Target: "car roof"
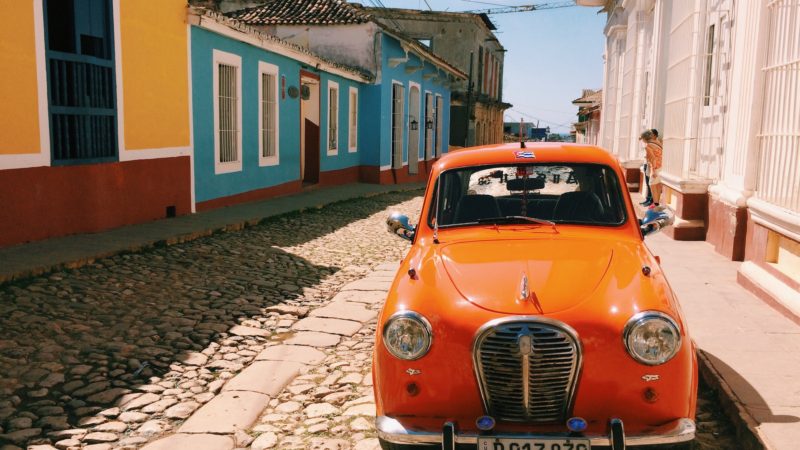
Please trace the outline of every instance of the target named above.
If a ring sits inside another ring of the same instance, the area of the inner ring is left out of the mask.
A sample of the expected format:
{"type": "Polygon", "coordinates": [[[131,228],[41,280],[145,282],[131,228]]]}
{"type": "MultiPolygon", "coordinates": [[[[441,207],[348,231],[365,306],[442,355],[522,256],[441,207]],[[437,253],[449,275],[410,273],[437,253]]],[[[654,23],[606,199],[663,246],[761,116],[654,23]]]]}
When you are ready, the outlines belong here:
{"type": "Polygon", "coordinates": [[[580,163],[601,164],[619,168],[619,161],[608,152],[596,146],[590,145],[555,142],[527,142],[523,149],[518,141],[514,143],[498,144],[454,150],[450,151],[440,159],[435,168],[439,171],[462,167],[490,165],[548,163],[552,162],[563,163],[580,163]]]}

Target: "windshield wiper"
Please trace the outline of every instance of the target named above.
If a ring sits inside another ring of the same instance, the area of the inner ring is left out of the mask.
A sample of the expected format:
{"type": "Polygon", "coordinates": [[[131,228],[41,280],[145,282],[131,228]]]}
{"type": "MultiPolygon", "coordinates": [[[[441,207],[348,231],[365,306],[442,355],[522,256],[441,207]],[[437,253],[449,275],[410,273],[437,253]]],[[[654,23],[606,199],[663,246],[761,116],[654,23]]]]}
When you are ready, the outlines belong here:
{"type": "Polygon", "coordinates": [[[556,228],[555,223],[551,221],[547,220],[524,216],[499,216],[501,217],[483,218],[477,219],[477,223],[481,224],[488,223],[495,224],[518,223],[521,221],[524,221],[538,224],[551,226],[555,230],[556,228]]]}

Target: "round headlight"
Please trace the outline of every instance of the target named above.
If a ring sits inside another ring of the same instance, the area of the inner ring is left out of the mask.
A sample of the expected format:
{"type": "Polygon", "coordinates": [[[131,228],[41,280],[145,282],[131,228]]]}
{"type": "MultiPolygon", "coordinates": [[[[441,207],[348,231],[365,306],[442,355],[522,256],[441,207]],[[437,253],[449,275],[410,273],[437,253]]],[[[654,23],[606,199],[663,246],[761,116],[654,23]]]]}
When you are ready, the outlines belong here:
{"type": "Polygon", "coordinates": [[[665,314],[654,311],[646,311],[635,315],[626,324],[624,332],[624,342],[628,352],[634,359],[643,364],[650,365],[659,365],[665,363],[674,357],[680,348],[681,342],[680,331],[675,321],[665,314]]]}
{"type": "Polygon", "coordinates": [[[383,338],[384,344],[390,353],[397,358],[405,360],[415,360],[420,358],[426,354],[430,348],[432,336],[431,328],[429,322],[421,315],[412,311],[402,311],[393,315],[386,323],[383,330],[383,338]]]}

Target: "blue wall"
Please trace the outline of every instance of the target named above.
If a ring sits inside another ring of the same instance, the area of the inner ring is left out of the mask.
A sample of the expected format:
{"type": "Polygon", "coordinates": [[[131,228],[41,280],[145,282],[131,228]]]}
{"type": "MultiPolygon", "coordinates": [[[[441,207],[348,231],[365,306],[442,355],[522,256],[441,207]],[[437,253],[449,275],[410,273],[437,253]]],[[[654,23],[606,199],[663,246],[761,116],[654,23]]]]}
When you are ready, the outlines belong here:
{"type": "MultiPolygon", "coordinates": [[[[320,126],[321,154],[321,172],[342,169],[360,165],[361,152],[361,136],[358,137],[358,151],[349,153],[349,103],[350,87],[356,87],[359,91],[358,121],[361,122],[364,115],[365,108],[361,108],[363,84],[344,79],[335,75],[320,72],[321,86],[320,91],[321,105],[321,122],[320,126]],[[338,154],[327,156],[328,116],[328,105],[329,101],[328,90],[329,81],[333,81],[339,84],[338,133],[338,154]]],[[[361,133],[361,123],[357,131],[361,133]]]]}
{"type": "MultiPolygon", "coordinates": [[[[446,154],[449,143],[450,105],[450,89],[443,86],[441,82],[425,79],[423,74],[436,73],[436,67],[429,63],[424,63],[422,70],[409,74],[405,70],[405,66],[420,66],[420,59],[415,55],[409,52],[409,60],[405,64],[401,64],[393,68],[389,66],[389,58],[404,58],[406,53],[402,48],[399,41],[392,37],[384,34],[382,40],[382,75],[380,96],[382,104],[379,127],[380,133],[380,153],[379,166],[386,166],[391,165],[391,126],[392,86],[393,82],[401,82],[405,88],[405,115],[403,160],[408,163],[408,131],[409,114],[412,113],[420,123],[420,128],[424,128],[424,118],[425,96],[426,91],[431,92],[434,97],[438,94],[442,97],[443,107],[442,133],[439,138],[442,139],[442,152],[446,154]],[[409,112],[409,95],[412,81],[420,85],[420,112],[409,112]]],[[[419,161],[424,160],[424,129],[420,137],[419,161]]],[[[434,142],[434,152],[436,146],[434,142]]]]}
{"type": "MultiPolygon", "coordinates": [[[[287,91],[290,86],[299,87],[301,64],[297,61],[194,26],[191,30],[192,88],[194,148],[195,194],[197,203],[282,184],[300,179],[300,97],[293,99],[287,95],[279,97],[279,165],[259,167],[258,125],[258,62],[262,61],[279,66],[278,82],[285,75],[287,91]],[[215,175],[214,145],[213,55],[215,49],[240,56],[242,60],[242,150],[242,171],[215,175]]],[[[360,165],[365,141],[363,121],[370,116],[364,93],[365,85],[323,72],[317,74],[321,77],[320,92],[321,107],[320,116],[320,164],[322,172],[360,165]],[[339,82],[339,148],[337,156],[328,156],[326,149],[328,99],[327,90],[328,80],[339,82]],[[358,152],[348,152],[349,86],[358,86],[360,107],[358,152]]]]}

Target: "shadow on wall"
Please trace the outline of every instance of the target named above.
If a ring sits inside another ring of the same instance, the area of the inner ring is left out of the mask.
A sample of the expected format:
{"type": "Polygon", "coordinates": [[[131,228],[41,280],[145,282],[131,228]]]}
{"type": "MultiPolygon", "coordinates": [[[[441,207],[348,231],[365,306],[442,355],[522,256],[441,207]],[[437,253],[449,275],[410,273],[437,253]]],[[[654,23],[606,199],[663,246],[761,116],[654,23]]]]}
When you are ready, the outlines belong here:
{"type": "MultiPolygon", "coordinates": [[[[6,441],[21,445],[33,442],[55,442],[71,435],[56,432],[78,428],[92,429],[106,421],[113,422],[124,431],[139,428],[139,423],[169,415],[169,407],[179,402],[195,402],[192,408],[213,396],[215,381],[232,376],[256,355],[252,350],[278,330],[280,319],[303,316],[306,302],[323,299],[326,293],[311,288],[349,263],[329,256],[330,264],[318,265],[279,248],[301,245],[420,193],[400,193],[373,197],[298,214],[274,218],[239,232],[224,233],[182,244],[108,258],[73,271],[55,273],[0,286],[0,447],[6,441]],[[116,415],[129,409],[143,414],[124,424],[116,415]],[[231,326],[247,327],[244,333],[232,333],[231,326]],[[133,409],[134,402],[145,403],[133,409]]],[[[154,426],[150,433],[165,431],[154,426]]],[[[357,237],[345,236],[351,242],[357,237]]]]}

